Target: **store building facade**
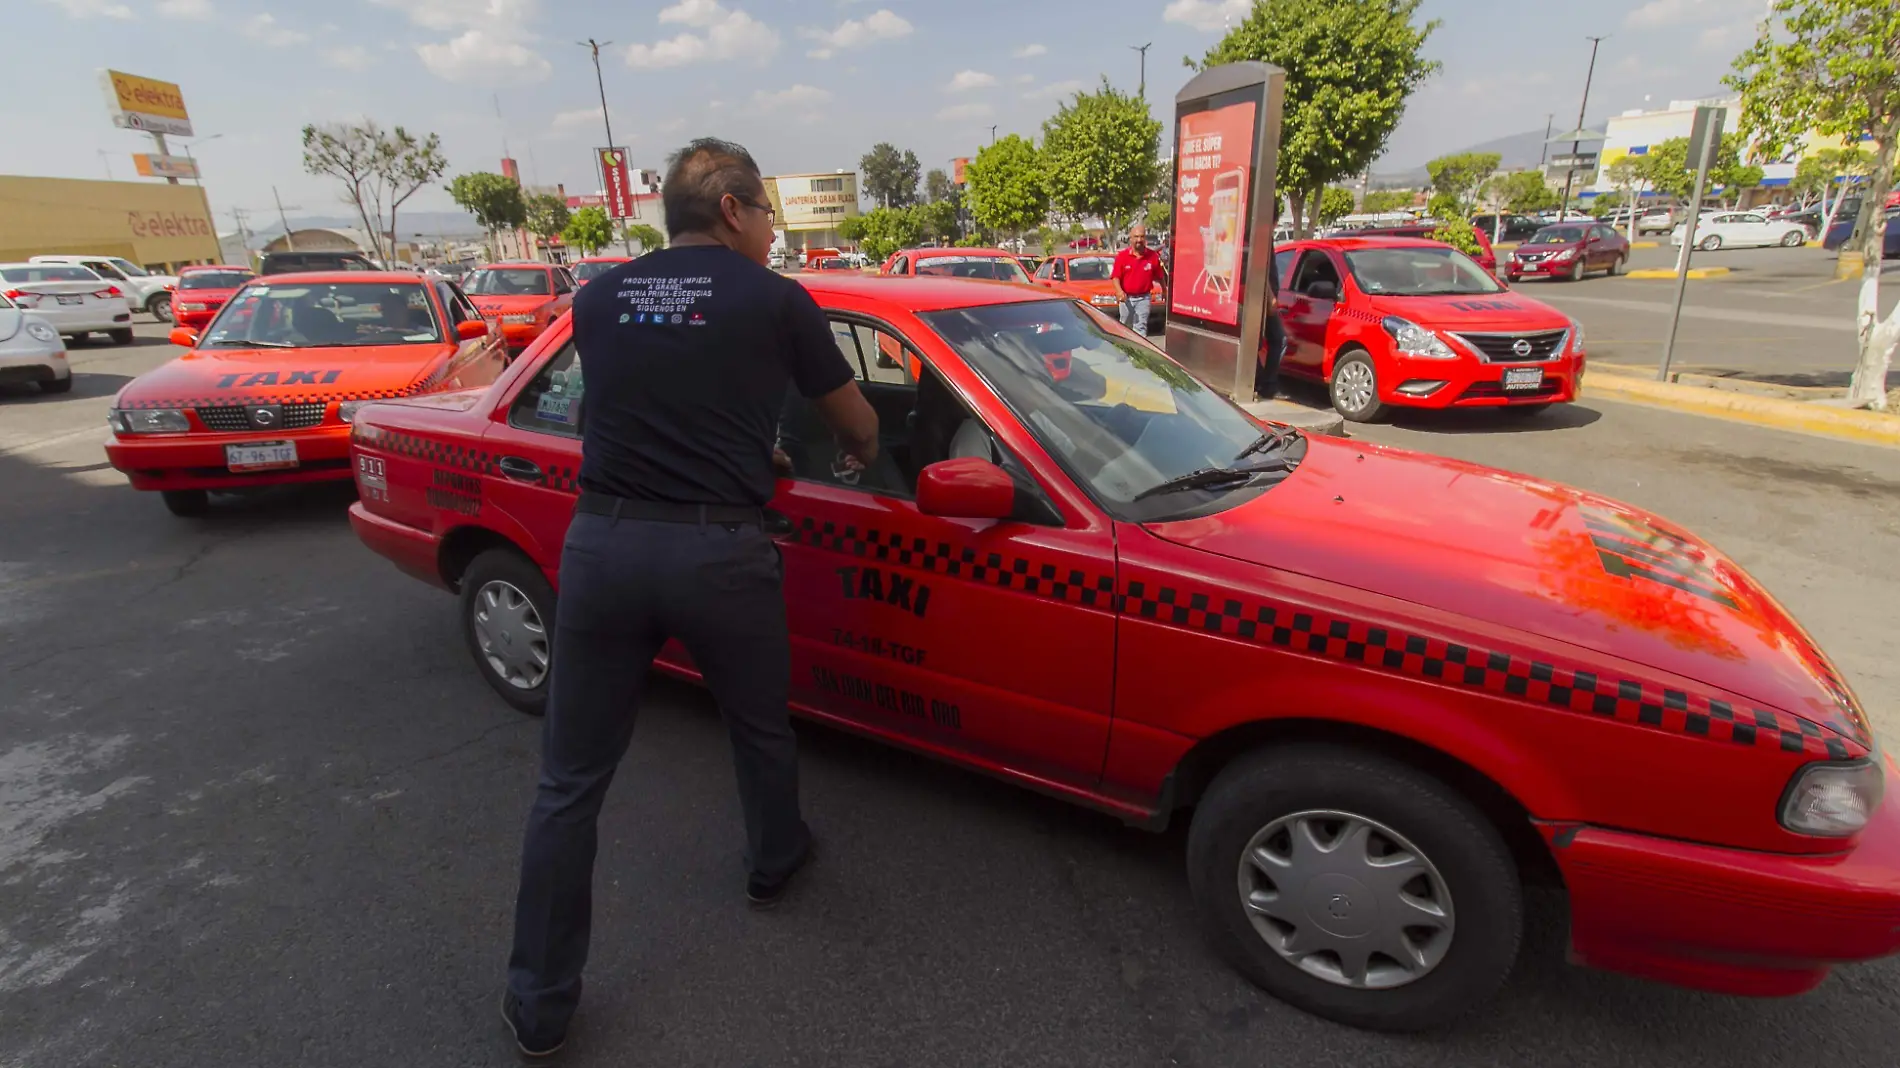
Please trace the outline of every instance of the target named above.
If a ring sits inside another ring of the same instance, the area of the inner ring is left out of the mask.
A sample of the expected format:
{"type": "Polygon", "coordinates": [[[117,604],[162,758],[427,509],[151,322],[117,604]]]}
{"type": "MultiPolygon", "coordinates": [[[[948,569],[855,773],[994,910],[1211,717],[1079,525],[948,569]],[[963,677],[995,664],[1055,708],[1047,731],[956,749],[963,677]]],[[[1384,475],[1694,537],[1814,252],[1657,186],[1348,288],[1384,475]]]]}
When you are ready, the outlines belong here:
{"type": "Polygon", "coordinates": [[[166,274],[185,264],[218,262],[222,253],[203,186],[160,182],[127,182],[0,175],[0,261],[17,261],[39,254],[69,254],[117,256],[166,274]]]}
{"type": "Polygon", "coordinates": [[[857,174],[853,171],[786,175],[765,179],[768,198],[777,215],[777,228],[784,232],[786,247],[793,252],[815,248],[842,247],[848,244],[837,230],[843,220],[859,215],[857,174]]]}

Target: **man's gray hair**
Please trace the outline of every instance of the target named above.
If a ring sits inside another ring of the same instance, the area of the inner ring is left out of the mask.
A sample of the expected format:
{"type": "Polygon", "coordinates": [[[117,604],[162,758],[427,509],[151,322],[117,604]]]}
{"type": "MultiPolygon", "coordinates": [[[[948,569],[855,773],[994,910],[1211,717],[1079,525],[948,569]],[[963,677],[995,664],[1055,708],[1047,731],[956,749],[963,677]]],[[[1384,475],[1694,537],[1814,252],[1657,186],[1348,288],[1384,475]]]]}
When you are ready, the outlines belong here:
{"type": "Polygon", "coordinates": [[[721,201],[728,194],[755,201],[763,198],[764,184],[759,167],[748,151],[738,144],[715,138],[699,138],[671,155],[662,193],[666,230],[674,237],[693,232],[714,232],[722,218],[721,201]]]}

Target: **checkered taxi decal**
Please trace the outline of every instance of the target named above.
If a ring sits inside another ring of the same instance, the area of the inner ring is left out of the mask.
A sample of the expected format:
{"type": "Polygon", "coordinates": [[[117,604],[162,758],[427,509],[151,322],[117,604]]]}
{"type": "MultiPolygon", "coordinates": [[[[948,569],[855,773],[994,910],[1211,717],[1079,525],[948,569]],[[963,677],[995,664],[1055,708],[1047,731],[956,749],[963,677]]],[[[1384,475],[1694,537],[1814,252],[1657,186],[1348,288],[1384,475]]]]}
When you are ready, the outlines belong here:
{"type": "MultiPolygon", "coordinates": [[[[499,468],[500,454],[439,439],[359,425],[355,432],[356,440],[365,445],[395,455],[417,459],[435,466],[470,472],[482,476],[504,477],[499,468]]],[[[526,482],[559,492],[579,495],[578,469],[565,465],[543,466],[540,478],[526,482]]]]}

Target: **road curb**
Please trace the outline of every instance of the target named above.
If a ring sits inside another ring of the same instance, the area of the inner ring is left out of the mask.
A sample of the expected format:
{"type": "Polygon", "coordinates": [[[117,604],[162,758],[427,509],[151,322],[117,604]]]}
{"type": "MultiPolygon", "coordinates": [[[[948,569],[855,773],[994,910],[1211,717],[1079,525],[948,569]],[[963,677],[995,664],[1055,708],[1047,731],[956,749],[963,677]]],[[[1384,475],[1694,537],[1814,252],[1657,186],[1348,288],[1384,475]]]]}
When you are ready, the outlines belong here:
{"type": "Polygon", "coordinates": [[[1754,424],[1766,427],[1900,449],[1900,417],[1861,410],[1828,407],[1808,402],[1777,399],[1751,394],[1662,382],[1607,372],[1594,366],[1585,377],[1585,394],[1754,424]]]}
{"type": "Polygon", "coordinates": [[[1633,249],[1652,249],[1660,247],[1659,241],[1643,241],[1639,240],[1631,243],[1630,246],[1633,249]]]}
{"type": "Polygon", "coordinates": [[[1337,412],[1330,409],[1317,409],[1283,400],[1265,400],[1241,404],[1243,410],[1260,419],[1294,427],[1306,433],[1340,437],[1345,437],[1345,421],[1337,412]]]}
{"type": "MultiPolygon", "coordinates": [[[[1636,279],[1663,279],[1674,280],[1679,276],[1674,269],[1637,269],[1625,272],[1625,277],[1636,279]]],[[[1704,279],[1718,277],[1729,274],[1732,269],[1725,267],[1689,268],[1687,275],[1689,279],[1704,279]]]]}

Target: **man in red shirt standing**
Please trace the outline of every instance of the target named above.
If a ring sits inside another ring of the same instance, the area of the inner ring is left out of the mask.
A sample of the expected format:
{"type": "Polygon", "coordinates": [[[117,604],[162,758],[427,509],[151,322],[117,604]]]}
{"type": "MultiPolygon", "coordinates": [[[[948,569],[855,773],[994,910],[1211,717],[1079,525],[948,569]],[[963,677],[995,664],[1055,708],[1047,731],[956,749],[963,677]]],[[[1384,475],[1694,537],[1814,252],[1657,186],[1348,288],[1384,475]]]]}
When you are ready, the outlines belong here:
{"type": "Polygon", "coordinates": [[[1156,250],[1148,246],[1145,227],[1138,223],[1129,229],[1129,246],[1117,252],[1112,267],[1111,280],[1120,299],[1120,319],[1123,325],[1147,335],[1152,293],[1157,280],[1165,281],[1166,271],[1156,250]]]}

